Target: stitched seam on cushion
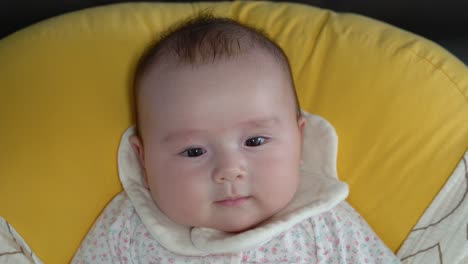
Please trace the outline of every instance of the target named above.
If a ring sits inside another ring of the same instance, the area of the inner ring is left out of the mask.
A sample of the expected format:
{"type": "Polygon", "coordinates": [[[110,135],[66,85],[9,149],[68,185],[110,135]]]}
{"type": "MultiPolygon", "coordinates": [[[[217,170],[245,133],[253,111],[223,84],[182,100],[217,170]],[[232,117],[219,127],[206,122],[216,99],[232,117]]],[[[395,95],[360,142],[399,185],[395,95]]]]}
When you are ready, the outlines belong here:
{"type": "Polygon", "coordinates": [[[439,71],[444,75],[446,76],[448,80],[452,83],[465,99],[466,100],[468,101],[468,95],[465,94],[463,90],[458,84],[441,66],[437,66],[434,62],[429,59],[428,58],[418,54],[417,52],[411,49],[408,50],[414,55],[421,59],[422,59],[430,64],[434,69],[439,71]]]}
{"type": "MultiPolygon", "coordinates": [[[[419,54],[418,53],[417,51],[412,48],[408,48],[407,50],[412,54],[430,64],[433,68],[433,69],[438,71],[442,73],[455,87],[458,92],[464,97],[466,101],[468,101],[468,97],[464,93],[460,86],[458,84],[444,69],[439,66],[438,66],[432,61],[426,57],[419,54]]],[[[398,48],[395,44],[391,45],[391,44],[387,46],[394,51],[398,49],[398,48]]],[[[417,41],[421,41],[420,39],[416,39],[417,41]]]]}
{"type": "MultiPolygon", "coordinates": [[[[457,91],[468,101],[468,95],[465,94],[463,90],[458,84],[445,70],[438,66],[432,61],[426,57],[421,55],[413,48],[406,48],[411,54],[425,61],[431,65],[435,70],[439,71],[455,86],[457,91]]],[[[343,32],[337,32],[335,28],[332,27],[333,32],[339,37],[343,37],[354,40],[365,41],[375,45],[379,40],[372,35],[361,32],[357,32],[354,30],[350,30],[347,34],[343,34],[343,32]]],[[[396,30],[396,29],[412,35],[411,41],[416,42],[422,42],[427,41],[431,42],[431,40],[425,39],[415,34],[402,29],[395,26],[389,25],[390,27],[386,29],[396,30]]],[[[402,47],[406,43],[390,43],[386,42],[382,45],[389,51],[396,51],[402,47]]],[[[444,57],[438,56],[440,58],[444,57]]],[[[383,21],[377,21],[382,22],[383,21]]]]}
{"type": "Polygon", "coordinates": [[[313,56],[315,53],[317,48],[317,44],[318,44],[323,34],[324,30],[328,23],[331,15],[331,11],[326,10],[325,17],[323,22],[321,26],[320,25],[320,30],[317,35],[314,47],[313,47],[311,52],[309,53],[312,54],[308,57],[313,57],[313,56]]]}
{"type": "MultiPolygon", "coordinates": [[[[298,75],[303,75],[303,72],[305,67],[305,63],[315,56],[316,51],[322,37],[324,31],[330,19],[332,11],[326,9],[322,9],[325,11],[325,17],[323,21],[319,31],[315,39],[315,44],[307,57],[304,61],[304,62],[301,66],[301,68],[297,71],[298,75]]],[[[298,89],[298,88],[295,83],[295,88],[298,89]]],[[[305,28],[303,28],[303,33],[305,30],[305,28]]]]}

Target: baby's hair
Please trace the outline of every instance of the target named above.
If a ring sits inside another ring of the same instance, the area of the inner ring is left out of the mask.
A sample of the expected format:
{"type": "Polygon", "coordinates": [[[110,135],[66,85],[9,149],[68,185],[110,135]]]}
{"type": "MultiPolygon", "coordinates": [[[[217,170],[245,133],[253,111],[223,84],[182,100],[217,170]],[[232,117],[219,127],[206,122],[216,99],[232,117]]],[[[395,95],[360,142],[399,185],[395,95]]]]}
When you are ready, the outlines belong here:
{"type": "Polygon", "coordinates": [[[296,114],[299,119],[301,112],[295,88],[291,69],[289,61],[283,50],[277,44],[270,40],[264,32],[231,19],[217,17],[205,12],[187,20],[163,33],[160,39],[150,46],[146,50],[141,57],[137,65],[133,81],[133,89],[134,95],[137,126],[137,134],[140,135],[138,116],[138,105],[139,83],[142,77],[152,65],[165,61],[169,61],[174,62],[178,65],[190,65],[194,66],[212,63],[225,59],[233,58],[255,48],[261,49],[274,57],[282,68],[286,71],[289,77],[292,88],[296,106],[296,114]]]}

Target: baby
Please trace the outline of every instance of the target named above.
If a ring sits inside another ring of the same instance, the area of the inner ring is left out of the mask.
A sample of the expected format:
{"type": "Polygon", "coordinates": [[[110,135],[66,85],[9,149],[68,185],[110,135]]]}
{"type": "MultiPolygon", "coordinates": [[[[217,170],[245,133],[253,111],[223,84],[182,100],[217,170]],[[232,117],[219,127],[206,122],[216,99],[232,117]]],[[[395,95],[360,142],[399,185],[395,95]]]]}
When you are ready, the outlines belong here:
{"type": "Polygon", "coordinates": [[[300,187],[319,185],[320,181],[307,185],[300,173],[306,118],[301,113],[288,60],[282,49],[258,31],[229,19],[219,18],[203,15],[184,23],[163,36],[140,60],[135,76],[134,93],[137,117],[137,128],[125,134],[119,152],[119,171],[124,189],[106,208],[89,233],[73,259],[73,263],[285,263],[400,263],[397,259],[362,219],[344,200],[348,190],[336,188],[338,196],[322,195],[318,204],[311,198],[327,188],[300,187]]]}

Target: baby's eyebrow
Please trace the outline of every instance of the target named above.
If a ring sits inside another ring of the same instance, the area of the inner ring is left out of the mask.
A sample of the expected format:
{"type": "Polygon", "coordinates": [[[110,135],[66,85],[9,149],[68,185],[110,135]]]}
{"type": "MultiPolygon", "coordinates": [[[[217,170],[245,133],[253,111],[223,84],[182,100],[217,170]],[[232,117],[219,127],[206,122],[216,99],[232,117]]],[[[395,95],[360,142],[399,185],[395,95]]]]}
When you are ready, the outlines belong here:
{"type": "Polygon", "coordinates": [[[178,140],[178,139],[192,137],[195,135],[200,134],[204,131],[196,129],[189,129],[191,130],[186,130],[174,132],[170,133],[162,139],[162,142],[165,143],[178,140]]]}
{"type": "Polygon", "coordinates": [[[278,123],[279,123],[279,119],[276,117],[273,117],[269,118],[264,118],[248,120],[240,123],[241,126],[250,127],[260,127],[260,128],[273,126],[274,125],[278,123]]]}
{"type": "MultiPolygon", "coordinates": [[[[240,127],[253,128],[266,128],[271,127],[280,122],[276,116],[271,118],[265,118],[253,119],[241,122],[236,125],[240,127]]],[[[187,138],[195,136],[200,135],[207,132],[206,130],[202,129],[188,129],[186,130],[176,131],[169,134],[162,139],[162,142],[165,143],[177,140],[183,138],[187,138]]]]}

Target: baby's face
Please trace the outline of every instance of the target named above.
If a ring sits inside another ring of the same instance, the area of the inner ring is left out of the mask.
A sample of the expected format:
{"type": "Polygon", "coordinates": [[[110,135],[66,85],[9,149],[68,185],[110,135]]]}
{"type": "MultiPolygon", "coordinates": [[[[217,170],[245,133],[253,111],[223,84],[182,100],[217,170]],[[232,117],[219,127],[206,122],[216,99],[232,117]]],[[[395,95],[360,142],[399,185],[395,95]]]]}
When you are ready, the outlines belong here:
{"type": "Polygon", "coordinates": [[[143,78],[139,109],[144,146],[138,137],[131,137],[131,142],[137,152],[144,167],[148,186],[154,201],[164,214],[177,223],[189,226],[212,228],[228,232],[243,231],[256,225],[279,211],[290,202],[298,187],[304,119],[297,120],[292,89],[286,74],[274,59],[261,52],[242,55],[238,58],[200,66],[171,66],[152,69],[143,78]]]}

